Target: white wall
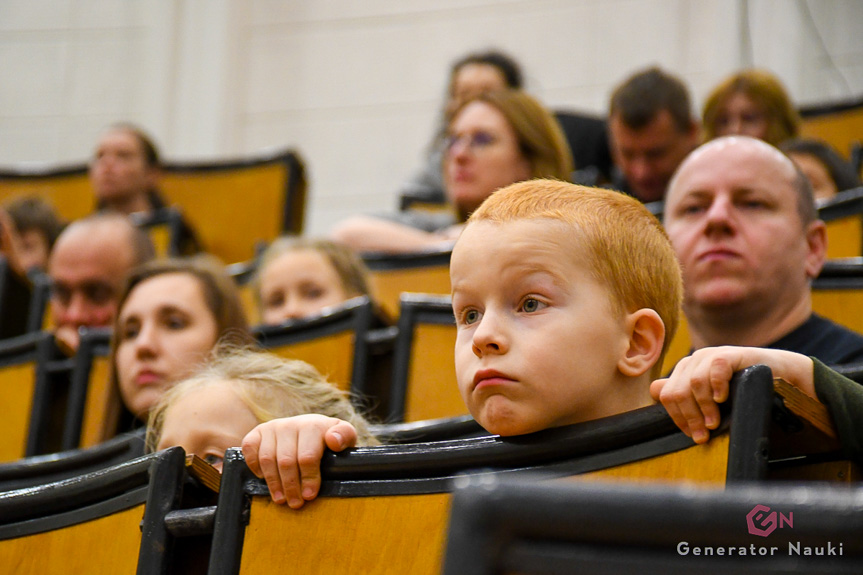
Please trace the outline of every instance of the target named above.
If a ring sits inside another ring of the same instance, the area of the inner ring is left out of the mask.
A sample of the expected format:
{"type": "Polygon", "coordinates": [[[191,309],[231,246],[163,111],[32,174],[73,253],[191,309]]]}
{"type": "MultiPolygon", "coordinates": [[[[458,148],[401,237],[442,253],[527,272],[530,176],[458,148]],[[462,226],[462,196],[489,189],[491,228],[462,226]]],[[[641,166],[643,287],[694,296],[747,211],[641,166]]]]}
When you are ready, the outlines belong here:
{"type": "Polygon", "coordinates": [[[690,84],[697,107],[711,87],[736,68],[752,64],[774,70],[802,105],[863,95],[863,5],[857,0],[122,0],[4,0],[0,5],[0,164],[76,162],[87,159],[99,130],[114,120],[134,120],[152,132],[166,156],[174,158],[236,156],[271,147],[295,146],[307,160],[311,186],[308,234],[325,233],[336,220],[355,212],[394,209],[396,187],[417,165],[436,125],[449,63],[470,50],[497,47],[516,55],[527,72],[528,88],[549,106],[603,113],[612,86],[635,69],[655,62],[677,73],[690,84]]]}

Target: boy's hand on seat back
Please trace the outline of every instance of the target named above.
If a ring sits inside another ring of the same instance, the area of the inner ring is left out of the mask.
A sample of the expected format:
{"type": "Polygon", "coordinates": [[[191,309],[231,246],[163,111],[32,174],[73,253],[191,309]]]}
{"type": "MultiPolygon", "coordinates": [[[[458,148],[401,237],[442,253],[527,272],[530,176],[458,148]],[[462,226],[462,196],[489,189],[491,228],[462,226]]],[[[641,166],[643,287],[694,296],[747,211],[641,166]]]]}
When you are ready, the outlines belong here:
{"type": "Polygon", "coordinates": [[[724,346],[698,350],[678,363],[669,377],[656,380],[651,384],[650,391],[654,400],[661,402],[677,426],[697,443],[706,443],[709,438],[709,430],[718,428],[720,420],[718,404],[728,400],[730,379],[735,372],[757,364],[764,364],[771,368],[774,377],[783,378],[814,398],[813,365],[810,358],[793,352],[762,348],[724,346]]]}
{"type": "Polygon", "coordinates": [[[357,440],[357,432],[351,424],[339,419],[316,414],[309,414],[273,420],[259,425],[246,435],[242,443],[242,450],[247,464],[253,473],[266,481],[274,502],[281,504],[286,503],[292,508],[297,509],[317,496],[321,483],[320,464],[325,448],[338,452],[355,445],[357,440]]]}

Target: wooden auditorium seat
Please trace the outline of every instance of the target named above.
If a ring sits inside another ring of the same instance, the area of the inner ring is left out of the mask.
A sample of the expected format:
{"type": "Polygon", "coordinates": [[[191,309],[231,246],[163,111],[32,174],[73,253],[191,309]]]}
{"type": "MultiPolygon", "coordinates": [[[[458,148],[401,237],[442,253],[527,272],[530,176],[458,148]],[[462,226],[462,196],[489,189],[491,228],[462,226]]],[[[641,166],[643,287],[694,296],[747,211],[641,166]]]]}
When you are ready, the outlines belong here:
{"type": "Polygon", "coordinates": [[[0,437],[4,438],[0,446],[0,462],[13,461],[25,456],[37,454],[44,438],[50,414],[51,384],[47,365],[54,352],[53,336],[43,331],[0,341],[0,403],[4,414],[0,421],[0,437]]]}
{"type": "Polygon", "coordinates": [[[390,407],[387,419],[390,422],[426,420],[467,414],[467,409],[459,392],[455,375],[454,355],[456,331],[450,296],[405,293],[401,295],[398,328],[393,359],[393,375],[389,395],[390,407]]]}
{"type": "Polygon", "coordinates": [[[321,314],[272,326],[260,325],[253,328],[253,335],[262,347],[282,357],[306,361],[317,368],[328,380],[344,390],[349,390],[358,395],[368,394],[367,381],[369,353],[366,336],[378,320],[368,296],[360,296],[328,309],[321,314]]]}
{"type": "Polygon", "coordinates": [[[64,421],[62,449],[66,450],[97,445],[113,437],[117,434],[122,407],[119,391],[112,383],[110,376],[110,342],[111,330],[107,328],[92,328],[81,330],[79,346],[72,359],[69,397],[64,421]]]}
{"type": "Polygon", "coordinates": [[[256,283],[254,280],[257,268],[257,257],[253,259],[241,262],[237,262],[225,266],[225,271],[234,281],[238,289],[240,299],[249,325],[258,325],[261,321],[258,300],[256,293],[256,283]]]}
{"type": "Polygon", "coordinates": [[[31,488],[0,493],[0,564],[20,575],[55,573],[130,573],[136,569],[139,574],[167,573],[170,566],[175,573],[205,572],[210,537],[202,545],[191,537],[180,538],[200,531],[195,515],[190,516],[182,509],[192,501],[198,504],[215,500],[211,489],[201,482],[189,483],[185,456],[182,448],[174,448],[88,474],[31,488]]]}
{"type": "Polygon", "coordinates": [[[75,449],[49,454],[32,456],[10,462],[0,463],[0,492],[41,485],[86,474],[116,465],[144,455],[145,428],[141,427],[137,430],[119,435],[111,439],[89,448],[75,449]]]}
{"type": "Polygon", "coordinates": [[[409,422],[378,424],[371,424],[370,429],[372,434],[384,444],[417,443],[476,437],[489,434],[469,415],[458,416],[409,422]]]}
{"type": "Polygon", "coordinates": [[[837,260],[828,260],[818,277],[812,282],[812,290],[813,310],[817,313],[826,317],[859,333],[863,333],[863,258],[848,258],[837,260]]]}
{"type": "Polygon", "coordinates": [[[847,157],[853,145],[860,142],[863,137],[863,96],[852,100],[801,107],[800,112],[802,117],[801,132],[801,137],[821,139],[825,141],[847,157]]]}
{"type": "Polygon", "coordinates": [[[839,258],[863,256],[863,188],[855,188],[850,190],[846,190],[819,204],[818,211],[819,218],[825,221],[827,230],[827,257],[832,259],[839,258]]]}
{"type": "MultiPolygon", "coordinates": [[[[303,231],[306,189],[304,165],[298,154],[291,150],[279,150],[274,152],[261,153],[238,159],[179,162],[167,160],[162,167],[163,176],[158,188],[166,203],[177,207],[196,234],[202,248],[229,263],[251,259],[258,243],[268,242],[285,233],[299,234],[303,231]]],[[[0,202],[26,195],[34,195],[44,198],[54,206],[60,216],[71,221],[92,213],[95,204],[87,173],[86,162],[71,166],[61,166],[32,169],[0,168],[0,202]]]]}
{"type": "Polygon", "coordinates": [[[293,150],[281,150],[231,161],[171,162],[164,164],[160,189],[167,203],[178,207],[196,234],[204,250],[214,254],[228,264],[253,258],[257,244],[266,243],[285,233],[299,234],[303,231],[306,185],[303,162],[293,150]]]}
{"type": "Polygon", "coordinates": [[[451,256],[451,248],[447,249],[398,254],[368,253],[362,254],[362,259],[370,270],[374,296],[383,309],[390,317],[397,318],[400,310],[400,298],[403,293],[450,294],[449,264],[451,256]]]}
{"type": "Polygon", "coordinates": [[[83,163],[64,166],[46,166],[35,168],[0,168],[0,203],[5,203],[13,199],[26,196],[40,197],[52,205],[60,216],[69,221],[83,217],[92,212],[94,207],[94,200],[87,172],[87,164],[83,163]]]}
{"type": "Polygon", "coordinates": [[[230,449],[226,455],[213,536],[209,574],[246,574],[266,572],[275,564],[290,572],[327,573],[439,574],[453,486],[467,476],[486,478],[497,472],[515,476],[528,471],[547,473],[549,477],[616,478],[621,480],[686,482],[712,488],[770,478],[775,457],[786,461],[811,449],[804,436],[810,432],[817,445],[832,451],[838,448],[829,428],[822,430],[797,417],[812,406],[791,402],[787,410],[774,399],[774,383],[769,369],[758,365],[735,375],[730,413],[709,444],[698,446],[677,430],[661,406],[655,405],[612,417],[513,438],[490,436],[433,443],[357,448],[338,454],[326,453],[322,465],[322,485],[320,496],[297,511],[272,503],[264,482],[251,478],[239,449],[230,449]],[[772,410],[781,410],[783,425],[773,423],[772,410]]]}
{"type": "Polygon", "coordinates": [[[736,575],[842,573],[863,573],[863,489],[836,488],[817,484],[790,486],[773,483],[730,486],[724,490],[706,490],[683,486],[638,486],[591,482],[544,481],[542,476],[530,478],[470,478],[454,491],[447,540],[443,575],[489,575],[501,573],[528,575],[605,575],[732,574],[736,575]]]}

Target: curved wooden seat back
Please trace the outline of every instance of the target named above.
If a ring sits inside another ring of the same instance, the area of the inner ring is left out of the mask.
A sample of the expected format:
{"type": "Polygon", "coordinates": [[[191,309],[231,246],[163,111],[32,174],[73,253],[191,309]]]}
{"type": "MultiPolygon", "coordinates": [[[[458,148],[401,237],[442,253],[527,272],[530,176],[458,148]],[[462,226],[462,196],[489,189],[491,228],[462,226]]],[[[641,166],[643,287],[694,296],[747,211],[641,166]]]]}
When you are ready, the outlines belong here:
{"type": "Polygon", "coordinates": [[[35,169],[24,169],[8,168],[0,169],[0,204],[13,199],[26,196],[34,196],[42,198],[52,205],[60,216],[69,221],[83,217],[92,212],[95,204],[88,177],[86,163],[63,167],[59,166],[35,169]]]}
{"type": "Polygon", "coordinates": [[[398,327],[393,360],[393,378],[390,391],[390,411],[388,417],[389,422],[403,421],[407,422],[463,415],[469,413],[459,392],[455,375],[454,353],[456,332],[450,296],[435,296],[423,294],[402,294],[398,327]]]}
{"type": "Polygon", "coordinates": [[[125,433],[87,449],[74,449],[51,454],[31,456],[11,462],[0,464],[0,492],[41,485],[86,474],[131,460],[144,455],[144,427],[132,432],[125,433]]]}
{"type": "Polygon", "coordinates": [[[160,189],[167,203],[178,206],[196,233],[205,250],[214,254],[228,264],[253,258],[257,243],[267,243],[285,233],[299,234],[303,229],[306,187],[303,164],[298,155],[289,149],[239,161],[184,163],[173,162],[165,165],[160,189]]]}
{"type": "Polygon", "coordinates": [[[452,250],[447,250],[400,254],[363,254],[363,259],[370,271],[374,296],[382,308],[390,317],[397,318],[400,312],[400,298],[402,293],[450,294],[449,263],[452,250]]]}
{"type": "Polygon", "coordinates": [[[801,126],[801,137],[821,139],[827,142],[847,158],[852,145],[860,141],[863,136],[863,97],[856,100],[802,108],[800,112],[803,120],[801,126]]]}
{"type": "Polygon", "coordinates": [[[185,471],[185,455],[180,447],[168,450],[80,476],[23,490],[0,493],[0,566],[15,566],[14,572],[23,574],[66,573],[130,573],[137,568],[137,573],[164,573],[175,559],[173,535],[166,528],[166,516],[181,504],[185,471]]]}
{"type": "Polygon", "coordinates": [[[280,357],[303,360],[317,368],[330,382],[335,384],[341,389],[360,395],[366,393],[366,379],[368,355],[365,337],[375,321],[375,317],[371,302],[366,296],[350,299],[340,306],[331,308],[324,314],[275,326],[256,326],[252,331],[261,346],[280,357]]]}
{"type": "Polygon", "coordinates": [[[47,371],[38,366],[44,366],[52,350],[52,336],[44,331],[0,341],[0,403],[3,407],[3,416],[0,420],[0,437],[4,438],[0,446],[0,462],[14,461],[27,455],[35,454],[41,431],[47,423],[50,396],[47,371]]]}
{"type": "Polygon", "coordinates": [[[226,272],[234,281],[238,289],[239,296],[249,325],[258,325],[261,321],[259,309],[258,300],[256,293],[257,286],[254,280],[257,267],[257,258],[249,260],[230,264],[225,267],[226,272]]]}
{"type": "Polygon", "coordinates": [[[812,288],[812,301],[813,311],[859,333],[863,333],[863,258],[855,258],[850,260],[828,261],[818,278],[813,281],[812,288]]]}
{"type": "Polygon", "coordinates": [[[725,407],[725,427],[714,433],[713,444],[695,445],[679,432],[658,404],[612,417],[509,439],[492,436],[431,443],[359,448],[336,454],[326,453],[322,463],[322,486],[319,498],[297,511],[271,504],[265,483],[252,479],[238,448],[227,451],[214,530],[210,574],[253,573],[272,565],[289,565],[292,571],[306,573],[392,573],[431,574],[440,572],[443,536],[453,486],[465,477],[489,478],[491,474],[516,475],[527,471],[547,473],[549,477],[564,478],[618,468],[627,472],[615,475],[621,479],[641,481],[647,479],[716,485],[762,480],[768,476],[768,455],[765,449],[774,400],[772,374],[765,366],[755,366],[735,375],[731,414],[725,407]],[[671,466],[659,462],[677,452],[680,464],[671,466]]]}
{"type": "Polygon", "coordinates": [[[111,382],[109,350],[110,344],[110,329],[90,329],[82,332],[79,347],[73,359],[69,399],[64,425],[63,442],[63,450],[97,445],[115,436],[117,432],[122,408],[119,392],[111,382]]]}
{"type": "Polygon", "coordinates": [[[818,212],[819,218],[825,221],[827,233],[827,257],[831,259],[851,257],[858,257],[863,255],[863,187],[840,192],[834,197],[819,204],[818,212]]]}
{"type": "Polygon", "coordinates": [[[468,481],[454,493],[443,575],[514,573],[524,575],[637,573],[647,575],[664,575],[668,573],[729,573],[754,575],[777,573],[857,573],[863,571],[863,492],[815,485],[803,486],[751,485],[730,487],[726,490],[699,490],[678,486],[626,486],[602,483],[571,484],[543,481],[543,477],[468,481]],[[758,506],[763,506],[764,518],[748,527],[747,520],[758,506]],[[832,557],[824,553],[829,541],[834,552],[832,557]],[[794,554],[789,545],[796,545],[800,553],[794,554]],[[770,531],[770,512],[775,513],[770,531]],[[822,549],[817,557],[811,549],[822,549]]]}

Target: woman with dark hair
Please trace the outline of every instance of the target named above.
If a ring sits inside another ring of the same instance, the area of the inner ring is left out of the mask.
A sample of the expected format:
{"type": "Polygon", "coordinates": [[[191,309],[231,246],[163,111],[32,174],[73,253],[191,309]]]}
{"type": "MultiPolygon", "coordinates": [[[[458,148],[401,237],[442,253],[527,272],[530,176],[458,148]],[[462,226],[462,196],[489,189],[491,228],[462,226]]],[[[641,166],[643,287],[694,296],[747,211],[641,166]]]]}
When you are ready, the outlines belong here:
{"type": "Polygon", "coordinates": [[[112,335],[110,359],[113,383],[117,386],[123,405],[133,417],[142,422],[146,421],[148,413],[165,391],[192,372],[206,357],[221,338],[235,338],[240,342],[250,342],[247,324],[235,284],[219,264],[206,256],[187,259],[159,260],[142,265],[131,272],[120,298],[112,335]]]}
{"type": "Polygon", "coordinates": [[[787,154],[807,177],[812,185],[816,201],[833,197],[839,192],[861,186],[860,179],[851,164],[843,159],[835,149],[825,142],[812,139],[797,139],[786,141],[779,148],[787,154]]]}
{"type": "Polygon", "coordinates": [[[444,152],[445,132],[454,111],[465,100],[481,92],[504,89],[523,89],[523,78],[520,65],[510,56],[496,49],[468,54],[452,64],[450,71],[446,97],[441,116],[440,126],[429,147],[425,165],[398,189],[399,196],[406,196],[422,201],[443,203],[445,199],[444,184],[440,168],[444,152]]]}

